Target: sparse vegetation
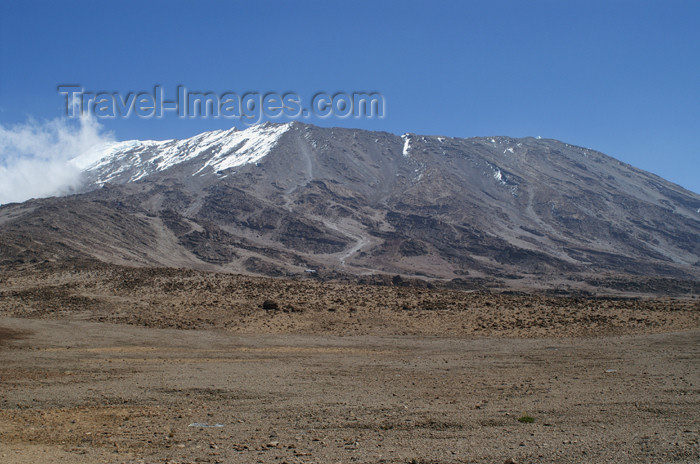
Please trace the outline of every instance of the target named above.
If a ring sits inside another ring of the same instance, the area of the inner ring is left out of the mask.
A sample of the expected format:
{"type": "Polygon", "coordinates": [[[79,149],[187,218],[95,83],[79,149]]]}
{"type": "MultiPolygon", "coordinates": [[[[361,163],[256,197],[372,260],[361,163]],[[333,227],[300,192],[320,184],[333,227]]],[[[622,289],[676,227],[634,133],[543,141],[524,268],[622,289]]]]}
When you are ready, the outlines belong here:
{"type": "Polygon", "coordinates": [[[452,335],[555,337],[678,331],[697,327],[697,299],[675,299],[591,298],[493,292],[470,292],[436,287],[432,289],[389,285],[368,285],[310,280],[288,280],[163,268],[132,268],[103,264],[77,264],[70,268],[45,264],[40,270],[8,271],[3,273],[4,285],[0,292],[0,314],[7,316],[45,318],[82,312],[94,322],[125,323],[150,327],[190,329],[217,327],[239,332],[305,333],[310,330],[335,334],[452,335]],[[271,319],[273,313],[285,316],[271,319]]]}

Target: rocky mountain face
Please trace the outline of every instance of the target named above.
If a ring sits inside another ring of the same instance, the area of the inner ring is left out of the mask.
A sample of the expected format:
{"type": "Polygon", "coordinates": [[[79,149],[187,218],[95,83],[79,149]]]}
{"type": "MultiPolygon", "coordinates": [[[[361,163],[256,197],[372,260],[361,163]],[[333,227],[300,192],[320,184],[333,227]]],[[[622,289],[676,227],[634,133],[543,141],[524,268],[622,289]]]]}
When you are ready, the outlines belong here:
{"type": "Polygon", "coordinates": [[[383,274],[446,279],[547,283],[588,280],[603,276],[640,276],[696,281],[700,278],[700,196],[658,177],[591,150],[548,139],[496,137],[464,139],[318,127],[297,123],[264,124],[241,131],[211,131],[186,140],[118,142],[71,161],[84,171],[84,193],[63,197],[36,200],[0,207],[0,262],[7,267],[36,262],[94,259],[118,264],[169,266],[281,276],[375,275],[383,274]]]}

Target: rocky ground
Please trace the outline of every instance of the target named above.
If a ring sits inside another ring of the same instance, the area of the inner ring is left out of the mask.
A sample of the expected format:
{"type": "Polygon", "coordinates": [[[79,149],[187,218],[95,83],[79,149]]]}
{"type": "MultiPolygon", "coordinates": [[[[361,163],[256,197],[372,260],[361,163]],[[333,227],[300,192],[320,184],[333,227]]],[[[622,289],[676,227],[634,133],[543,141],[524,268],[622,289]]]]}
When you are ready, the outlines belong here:
{"type": "Polygon", "coordinates": [[[4,463],[408,463],[535,463],[700,462],[700,308],[697,299],[595,298],[491,293],[396,286],[368,286],[256,278],[185,271],[106,267],[3,273],[0,284],[0,461],[4,463]]]}
{"type": "Polygon", "coordinates": [[[56,268],[7,273],[0,276],[0,315],[47,319],[68,318],[160,328],[193,329],[222,329],[228,332],[258,334],[267,333],[357,335],[492,336],[518,338],[588,336],[653,333],[696,328],[700,314],[700,300],[693,294],[683,298],[639,296],[557,296],[509,291],[465,291],[423,286],[405,286],[406,282],[387,279],[384,285],[361,285],[316,281],[312,278],[300,281],[160,268],[133,268],[104,265],[72,269],[56,268]]]}

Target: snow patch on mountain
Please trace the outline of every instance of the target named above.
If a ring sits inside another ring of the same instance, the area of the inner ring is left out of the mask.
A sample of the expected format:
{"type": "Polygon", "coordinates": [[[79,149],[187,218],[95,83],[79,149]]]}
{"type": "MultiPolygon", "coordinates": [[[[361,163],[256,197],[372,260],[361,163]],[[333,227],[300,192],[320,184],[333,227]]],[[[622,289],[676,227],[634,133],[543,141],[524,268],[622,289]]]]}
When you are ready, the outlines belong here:
{"type": "Polygon", "coordinates": [[[409,156],[409,151],[411,147],[410,134],[404,134],[401,136],[404,141],[403,154],[404,158],[409,156]]]}
{"type": "Polygon", "coordinates": [[[157,172],[163,171],[185,162],[202,157],[202,166],[195,174],[210,168],[217,173],[234,167],[257,162],[269,153],[281,136],[290,128],[290,123],[278,125],[274,124],[264,124],[254,126],[242,131],[236,129],[209,131],[184,140],[146,141],[136,140],[106,144],[71,160],[71,164],[86,173],[97,177],[95,183],[102,184],[112,181],[119,177],[129,176],[120,180],[126,182],[132,182],[157,172]]]}
{"type": "Polygon", "coordinates": [[[502,172],[501,173],[500,169],[496,169],[493,175],[496,180],[503,185],[507,184],[506,183],[503,179],[502,172]]]}
{"type": "Polygon", "coordinates": [[[200,171],[211,166],[215,172],[220,172],[230,168],[243,165],[257,162],[267,154],[277,143],[282,134],[288,130],[289,124],[282,125],[255,126],[243,131],[229,136],[215,155],[208,160],[200,171]]]}
{"type": "Polygon", "coordinates": [[[132,141],[116,142],[111,142],[97,147],[84,153],[77,157],[73,158],[69,161],[69,164],[81,170],[86,170],[97,164],[100,160],[111,158],[120,153],[133,150],[146,143],[148,141],[130,140],[132,141]]]}

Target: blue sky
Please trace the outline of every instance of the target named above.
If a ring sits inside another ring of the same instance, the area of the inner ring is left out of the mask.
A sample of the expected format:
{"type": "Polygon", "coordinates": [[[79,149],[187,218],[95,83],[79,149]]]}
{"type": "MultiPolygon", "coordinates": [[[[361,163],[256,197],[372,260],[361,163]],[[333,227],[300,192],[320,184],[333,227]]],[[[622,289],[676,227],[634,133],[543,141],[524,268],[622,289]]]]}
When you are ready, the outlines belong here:
{"type": "MultiPolygon", "coordinates": [[[[320,91],[378,91],[387,99],[384,119],[307,119],[313,124],[464,137],[497,135],[546,137],[592,148],[664,177],[699,193],[698,162],[700,147],[700,1],[654,1],[541,1],[252,1],[0,1],[0,130],[7,132],[22,126],[53,123],[64,114],[64,98],[55,90],[58,84],[79,84],[88,91],[145,92],[160,84],[168,95],[179,85],[195,90],[216,92],[296,92],[304,98],[320,91]]],[[[234,119],[179,119],[173,114],[160,119],[100,119],[101,130],[117,140],[183,138],[203,131],[239,125],[234,119]]],[[[28,148],[20,156],[33,156],[28,148]]]]}

